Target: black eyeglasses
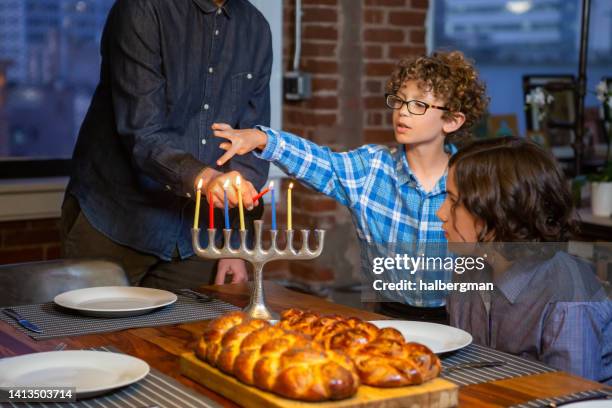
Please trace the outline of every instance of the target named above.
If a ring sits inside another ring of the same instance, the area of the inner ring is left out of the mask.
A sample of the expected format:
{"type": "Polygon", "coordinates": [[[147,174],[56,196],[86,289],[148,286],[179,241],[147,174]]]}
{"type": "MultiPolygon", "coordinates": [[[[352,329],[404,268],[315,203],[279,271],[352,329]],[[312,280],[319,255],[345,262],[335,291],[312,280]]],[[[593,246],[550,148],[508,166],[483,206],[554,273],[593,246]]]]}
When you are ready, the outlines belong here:
{"type": "Polygon", "coordinates": [[[385,98],[386,104],[389,108],[396,110],[400,110],[405,103],[408,110],[411,114],[418,115],[424,115],[429,108],[440,109],[440,110],[449,111],[449,108],[438,106],[432,105],[422,101],[416,100],[404,100],[396,95],[392,94],[385,94],[385,98]]]}

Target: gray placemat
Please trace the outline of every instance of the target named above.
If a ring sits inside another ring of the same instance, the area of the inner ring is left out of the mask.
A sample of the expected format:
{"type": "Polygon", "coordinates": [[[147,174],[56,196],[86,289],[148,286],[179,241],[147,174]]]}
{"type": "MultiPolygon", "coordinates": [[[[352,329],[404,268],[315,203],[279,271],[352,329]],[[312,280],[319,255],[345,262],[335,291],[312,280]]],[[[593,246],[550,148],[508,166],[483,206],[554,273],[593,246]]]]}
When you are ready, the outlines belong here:
{"type": "Polygon", "coordinates": [[[446,373],[442,371],[441,377],[462,386],[484,383],[499,380],[523,376],[558,371],[554,369],[536,361],[526,359],[476,344],[472,344],[452,354],[442,358],[442,367],[446,367],[462,363],[488,361],[505,361],[504,365],[498,367],[462,369],[446,373]]]}
{"type": "MultiPolygon", "coordinates": [[[[612,388],[608,389],[592,390],[581,392],[576,393],[553,398],[532,400],[525,403],[514,405],[510,408],[545,408],[553,406],[552,404],[568,403],[576,398],[586,398],[596,396],[601,393],[607,394],[612,399],[612,388]]],[[[612,406],[612,400],[611,400],[607,403],[612,406]]]]}
{"type": "Polygon", "coordinates": [[[12,308],[24,317],[42,329],[43,333],[35,333],[23,328],[12,319],[0,312],[0,318],[37,341],[58,337],[73,336],[116,331],[133,328],[166,325],[201,320],[213,319],[227,312],[240,309],[235,306],[220,300],[215,300],[208,302],[202,302],[190,297],[179,295],[177,302],[161,309],[156,310],[145,315],[120,318],[109,318],[91,317],[72,312],[57,306],[52,302],[40,304],[17,306],[12,308]]]}
{"type": "MultiPolygon", "coordinates": [[[[150,373],[145,378],[134,384],[117,390],[112,391],[107,394],[70,403],[3,403],[0,406],[5,407],[45,407],[106,408],[136,408],[154,406],[161,408],[218,408],[222,406],[218,403],[194,391],[170,377],[151,367],[150,373]]],[[[99,347],[92,350],[119,352],[111,347],[99,347]]]]}

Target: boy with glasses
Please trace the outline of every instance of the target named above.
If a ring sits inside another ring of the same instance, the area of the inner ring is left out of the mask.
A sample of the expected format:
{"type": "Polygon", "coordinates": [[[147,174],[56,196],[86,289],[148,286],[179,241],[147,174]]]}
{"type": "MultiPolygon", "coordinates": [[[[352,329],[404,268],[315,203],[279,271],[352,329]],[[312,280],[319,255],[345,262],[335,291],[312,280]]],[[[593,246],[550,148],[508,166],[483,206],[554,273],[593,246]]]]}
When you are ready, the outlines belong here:
{"type": "MultiPolygon", "coordinates": [[[[234,130],[228,124],[213,124],[214,135],[229,140],[219,146],[227,152],[216,162],[221,165],[235,155],[242,155],[259,148],[258,156],[274,163],[287,173],[310,187],[335,199],[350,209],[356,227],[364,258],[373,245],[391,246],[396,245],[445,244],[446,240],[436,213],[446,196],[446,180],[449,158],[456,150],[451,140],[466,136],[484,112],[488,102],[484,86],[479,80],[475,69],[460,52],[436,52],[429,56],[417,57],[400,60],[386,84],[386,105],[393,110],[393,125],[397,148],[380,145],[366,145],[353,151],[338,153],[294,135],[260,126],[255,129],[234,130]]],[[[445,321],[445,295],[438,291],[422,291],[417,289],[402,292],[391,300],[401,302],[399,314],[416,319],[445,321]]],[[[411,278],[417,281],[450,280],[450,271],[419,271],[411,278]]],[[[372,258],[363,260],[372,266],[372,258]]]]}

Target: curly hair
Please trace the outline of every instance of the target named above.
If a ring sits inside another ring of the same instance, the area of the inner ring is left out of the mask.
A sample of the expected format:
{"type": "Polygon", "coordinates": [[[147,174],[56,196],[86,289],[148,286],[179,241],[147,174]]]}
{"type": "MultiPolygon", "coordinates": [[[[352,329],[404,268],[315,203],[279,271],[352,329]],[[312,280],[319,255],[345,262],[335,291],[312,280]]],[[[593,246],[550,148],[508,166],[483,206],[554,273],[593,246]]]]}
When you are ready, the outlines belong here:
{"type": "Polygon", "coordinates": [[[475,142],[462,149],[450,159],[449,165],[454,173],[458,196],[452,211],[459,205],[464,206],[467,211],[483,222],[483,228],[479,234],[478,241],[509,242],[564,242],[575,229],[573,218],[573,210],[572,197],[563,174],[554,158],[537,144],[515,137],[489,139],[475,142]]]}
{"type": "Polygon", "coordinates": [[[480,120],[487,108],[489,99],[486,95],[485,84],[479,80],[477,72],[472,63],[459,51],[444,52],[438,51],[429,56],[412,57],[399,60],[386,85],[386,92],[394,94],[401,88],[405,81],[415,80],[420,90],[427,92],[432,92],[435,97],[444,101],[450,111],[444,113],[443,119],[450,119],[454,112],[462,112],[466,118],[465,123],[456,131],[448,135],[454,141],[461,141],[471,134],[471,130],[480,120]]]}

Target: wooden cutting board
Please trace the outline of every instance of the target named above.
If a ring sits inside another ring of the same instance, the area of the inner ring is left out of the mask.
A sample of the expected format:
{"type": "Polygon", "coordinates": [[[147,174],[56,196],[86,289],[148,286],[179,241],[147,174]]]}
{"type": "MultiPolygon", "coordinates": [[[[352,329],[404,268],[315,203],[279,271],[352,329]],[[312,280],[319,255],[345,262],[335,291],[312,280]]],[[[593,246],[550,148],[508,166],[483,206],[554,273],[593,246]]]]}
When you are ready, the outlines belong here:
{"type": "Polygon", "coordinates": [[[371,408],[401,408],[434,407],[439,408],[452,407],[458,405],[458,386],[448,381],[438,378],[421,385],[395,388],[377,388],[362,385],[355,396],[349,399],[332,402],[319,402],[313,403],[297,401],[280,397],[276,395],[242,383],[236,379],[221,372],[201,360],[193,352],[183,354],[180,359],[180,369],[182,374],[210,389],[243,406],[250,408],[275,408],[279,407],[300,408],[312,407],[317,408],[346,408],[350,407],[371,408]]]}

